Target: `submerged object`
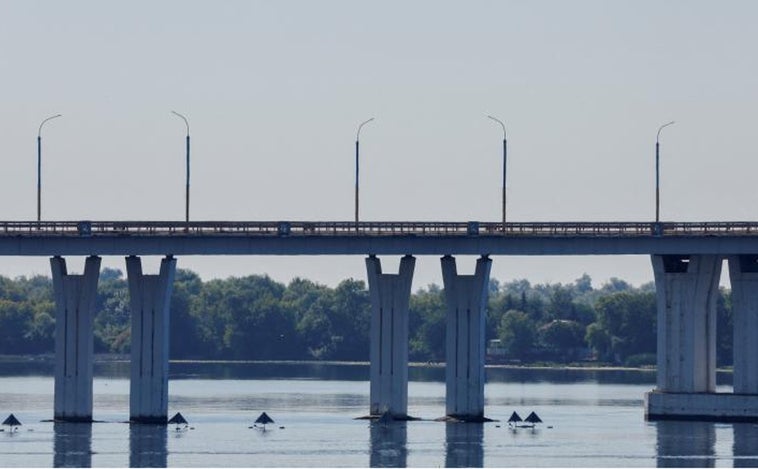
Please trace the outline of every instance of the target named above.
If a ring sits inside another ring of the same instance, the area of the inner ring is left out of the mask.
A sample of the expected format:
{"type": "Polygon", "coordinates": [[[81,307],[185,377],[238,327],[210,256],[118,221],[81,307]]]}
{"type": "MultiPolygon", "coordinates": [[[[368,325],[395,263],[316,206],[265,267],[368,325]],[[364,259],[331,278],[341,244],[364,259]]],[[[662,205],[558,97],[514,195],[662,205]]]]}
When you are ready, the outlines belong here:
{"type": "Polygon", "coordinates": [[[535,412],[531,412],[526,418],[524,421],[531,423],[531,424],[542,423],[542,421],[540,418],[535,412]]]}
{"type": "Polygon", "coordinates": [[[2,423],[2,425],[6,425],[9,426],[11,431],[15,431],[15,427],[21,426],[23,424],[11,413],[2,423]]]}
{"type": "Polygon", "coordinates": [[[271,423],[274,423],[274,420],[268,416],[269,415],[265,412],[264,412],[256,419],[255,423],[263,424],[263,425],[271,423]]]}
{"type": "Polygon", "coordinates": [[[183,416],[180,412],[178,412],[170,419],[169,419],[167,423],[180,425],[181,424],[188,424],[188,422],[183,416]]]}
{"type": "Polygon", "coordinates": [[[176,430],[180,430],[179,426],[183,424],[186,429],[188,425],[188,422],[183,416],[181,413],[177,412],[172,418],[168,420],[167,424],[175,424],[177,425],[176,430]]]}
{"type": "Polygon", "coordinates": [[[522,422],[523,420],[518,414],[518,413],[514,411],[508,420],[508,424],[522,422]]]}
{"type": "Polygon", "coordinates": [[[255,424],[260,424],[262,425],[262,430],[265,431],[266,429],[265,425],[267,424],[274,423],[274,421],[266,412],[262,412],[262,414],[255,420],[255,424]]]}

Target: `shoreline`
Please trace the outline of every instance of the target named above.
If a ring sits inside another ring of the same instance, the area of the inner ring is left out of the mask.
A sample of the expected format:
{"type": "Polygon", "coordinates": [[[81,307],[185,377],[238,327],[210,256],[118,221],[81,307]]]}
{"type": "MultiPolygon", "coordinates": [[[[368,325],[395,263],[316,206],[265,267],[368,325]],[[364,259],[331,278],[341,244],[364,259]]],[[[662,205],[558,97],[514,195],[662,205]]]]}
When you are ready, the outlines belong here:
{"type": "MultiPolygon", "coordinates": [[[[655,366],[635,367],[629,367],[614,365],[590,364],[586,365],[568,364],[512,364],[486,363],[484,368],[512,370],[560,370],[583,371],[626,371],[655,372],[655,366]]],[[[241,365],[250,364],[314,365],[337,366],[370,366],[368,361],[307,360],[229,360],[217,359],[199,360],[180,359],[168,361],[169,363],[184,364],[193,364],[241,365]]],[[[0,364],[7,363],[53,363],[55,359],[54,354],[42,354],[40,355],[0,355],[0,364]]],[[[95,354],[94,363],[129,363],[131,359],[129,355],[117,354],[95,354]]],[[[408,366],[412,368],[445,368],[445,362],[409,362],[408,366]]],[[[732,372],[730,368],[718,368],[718,372],[732,372]]]]}
{"type": "MultiPolygon", "coordinates": [[[[585,365],[571,364],[496,364],[485,364],[486,369],[539,370],[593,371],[656,372],[656,366],[634,367],[628,367],[616,365],[589,364],[585,365]]],[[[236,360],[214,359],[203,360],[191,359],[177,359],[168,361],[173,364],[213,364],[224,365],[267,364],[345,366],[370,366],[369,361],[299,360],[236,360]]],[[[54,354],[44,354],[42,355],[0,355],[0,364],[7,363],[54,363],[54,354]]],[[[130,355],[112,354],[95,354],[94,363],[130,363],[130,355]]],[[[409,367],[416,368],[445,368],[445,362],[409,362],[409,367]]],[[[718,373],[732,373],[732,368],[717,368],[718,373]]]]}

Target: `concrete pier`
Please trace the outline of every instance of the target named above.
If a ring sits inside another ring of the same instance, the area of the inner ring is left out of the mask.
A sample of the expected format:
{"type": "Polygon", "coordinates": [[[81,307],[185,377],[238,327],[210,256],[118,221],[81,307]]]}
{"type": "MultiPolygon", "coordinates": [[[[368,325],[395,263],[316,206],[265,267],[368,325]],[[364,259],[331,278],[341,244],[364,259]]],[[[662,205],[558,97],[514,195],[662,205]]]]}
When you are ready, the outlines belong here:
{"type": "MultiPolygon", "coordinates": [[[[743,256],[730,256],[728,260],[731,286],[732,290],[732,315],[734,332],[733,347],[733,381],[734,393],[758,395],[758,256],[741,255],[743,256]]],[[[758,408],[755,413],[758,417],[758,408]]]]}
{"type": "Polygon", "coordinates": [[[446,416],[466,421],[484,421],[485,345],[485,324],[488,295],[488,289],[492,260],[485,256],[478,258],[474,275],[458,275],[455,258],[445,255],[441,260],[447,311],[446,354],[446,416]]]}
{"type": "Polygon", "coordinates": [[[408,357],[408,314],[415,258],[407,254],[401,260],[398,274],[383,274],[380,260],[373,255],[366,258],[371,305],[370,360],[370,415],[379,415],[388,411],[395,419],[407,419],[408,357]]]}
{"type": "Polygon", "coordinates": [[[715,310],[722,260],[719,255],[652,255],[652,261],[656,285],[657,305],[657,389],[646,396],[646,418],[654,419],[691,418],[709,413],[706,409],[713,406],[716,383],[716,317],[715,310]]]}
{"type": "Polygon", "coordinates": [[[93,318],[101,258],[96,256],[91,256],[86,259],[83,275],[68,274],[65,259],[57,256],[50,259],[51,264],[54,296],[56,312],[54,411],[55,421],[84,422],[92,422],[93,338],[93,318]]]}
{"type": "Polygon", "coordinates": [[[126,260],[131,312],[131,370],[130,393],[130,421],[138,423],[156,423],[163,424],[167,423],[168,401],[169,327],[170,300],[173,287],[176,264],[176,259],[170,256],[162,259],[159,275],[146,275],[142,273],[141,259],[136,256],[129,256],[126,260]]]}

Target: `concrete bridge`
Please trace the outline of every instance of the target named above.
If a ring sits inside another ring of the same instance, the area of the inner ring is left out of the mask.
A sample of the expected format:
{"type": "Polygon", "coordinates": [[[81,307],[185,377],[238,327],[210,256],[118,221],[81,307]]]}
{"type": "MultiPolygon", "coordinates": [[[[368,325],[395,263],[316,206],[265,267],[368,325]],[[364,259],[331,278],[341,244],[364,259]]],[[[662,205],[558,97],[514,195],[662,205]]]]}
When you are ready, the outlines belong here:
{"type": "Polygon", "coordinates": [[[491,257],[497,255],[651,255],[656,287],[658,315],[657,389],[646,395],[646,416],[651,419],[690,419],[758,421],[758,222],[651,223],[647,222],[573,223],[400,222],[208,222],[64,221],[60,222],[0,222],[0,256],[50,256],[56,309],[55,419],[63,421],[92,421],[93,318],[101,255],[125,255],[132,317],[130,420],[137,422],[167,422],[169,309],[177,255],[365,255],[372,312],[370,347],[370,414],[389,412],[397,418],[407,418],[408,310],[416,255],[440,255],[447,308],[446,374],[446,415],[470,421],[484,420],[484,328],[491,257]],[[734,334],[734,393],[715,393],[716,299],[723,260],[728,259],[733,296],[734,334]],[[458,274],[454,255],[479,255],[474,274],[458,274]],[[139,255],[165,255],[157,275],[144,274],[139,255]],[[402,255],[398,274],[383,273],[378,255],[402,255]],[[83,275],[68,274],[64,256],[87,256],[83,275]]]}

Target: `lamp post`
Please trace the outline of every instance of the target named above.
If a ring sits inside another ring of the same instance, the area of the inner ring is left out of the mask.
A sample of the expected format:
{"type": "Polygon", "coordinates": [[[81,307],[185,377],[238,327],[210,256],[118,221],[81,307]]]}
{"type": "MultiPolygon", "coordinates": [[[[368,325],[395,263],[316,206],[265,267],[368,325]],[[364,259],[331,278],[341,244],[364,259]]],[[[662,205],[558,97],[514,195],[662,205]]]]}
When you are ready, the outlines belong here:
{"type": "Polygon", "coordinates": [[[660,219],[660,201],[659,178],[659,146],[660,148],[659,140],[662,129],[676,122],[672,121],[667,123],[660,126],[657,133],[656,140],[655,154],[656,172],[656,223],[659,223],[660,219]]]}
{"type": "Polygon", "coordinates": [[[190,192],[190,133],[188,121],[185,116],[177,112],[172,110],[171,112],[182,119],[185,123],[187,132],[186,137],[186,183],[185,206],[185,220],[188,224],[189,220],[190,192]]]}
{"type": "Polygon", "coordinates": [[[359,139],[361,130],[363,126],[374,120],[374,116],[359,125],[357,130],[355,146],[355,217],[356,231],[358,230],[359,214],[359,147],[359,139]]]}
{"type": "Polygon", "coordinates": [[[505,233],[506,225],[506,186],[507,164],[507,146],[506,129],[504,123],[498,119],[490,115],[486,116],[502,126],[503,134],[503,162],[502,185],[502,229],[505,233]]]}
{"type": "Polygon", "coordinates": [[[42,139],[41,134],[43,125],[47,122],[51,120],[62,116],[62,114],[57,114],[44,119],[41,123],[38,130],[37,147],[37,215],[37,222],[41,221],[41,154],[42,144],[41,146],[42,139]]]}

